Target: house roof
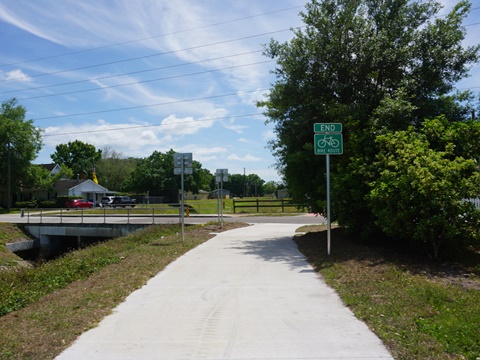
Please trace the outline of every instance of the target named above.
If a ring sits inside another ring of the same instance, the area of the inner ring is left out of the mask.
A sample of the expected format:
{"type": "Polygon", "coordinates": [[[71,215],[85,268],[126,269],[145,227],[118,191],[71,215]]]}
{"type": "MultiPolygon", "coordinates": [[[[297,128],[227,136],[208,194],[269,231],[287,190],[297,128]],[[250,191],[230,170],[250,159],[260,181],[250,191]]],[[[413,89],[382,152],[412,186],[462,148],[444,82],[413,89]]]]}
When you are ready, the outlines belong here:
{"type": "Polygon", "coordinates": [[[229,190],[223,189],[219,190],[221,189],[217,189],[210,192],[213,193],[214,193],[222,191],[223,194],[229,194],[230,192],[229,190]]]}
{"type": "Polygon", "coordinates": [[[77,186],[82,183],[88,181],[88,179],[81,179],[77,180],[63,180],[56,182],[54,188],[59,191],[64,190],[68,190],[72,188],[77,186]]]}
{"type": "Polygon", "coordinates": [[[38,166],[44,167],[46,169],[51,172],[57,165],[58,164],[52,163],[50,164],[39,164],[38,166]]]}
{"type": "Polygon", "coordinates": [[[104,193],[109,192],[108,189],[100,185],[95,183],[90,179],[74,179],[72,180],[61,180],[55,183],[54,189],[57,191],[68,191],[81,185],[82,184],[87,182],[91,184],[91,188],[89,184],[90,189],[89,192],[95,191],[93,192],[100,193],[98,192],[104,193]]]}

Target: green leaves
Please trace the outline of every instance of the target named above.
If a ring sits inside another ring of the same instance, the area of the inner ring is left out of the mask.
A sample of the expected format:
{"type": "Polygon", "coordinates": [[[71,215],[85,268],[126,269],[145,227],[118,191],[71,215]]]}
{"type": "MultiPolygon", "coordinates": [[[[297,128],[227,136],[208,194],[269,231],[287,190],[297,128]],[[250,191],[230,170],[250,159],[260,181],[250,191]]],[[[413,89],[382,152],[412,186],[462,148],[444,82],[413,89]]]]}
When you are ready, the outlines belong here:
{"type": "MultiPolygon", "coordinates": [[[[376,216],[376,223],[385,233],[393,237],[402,239],[408,243],[430,243],[433,256],[437,258],[440,245],[446,242],[460,242],[478,238],[479,212],[462,199],[480,196],[480,175],[477,162],[472,159],[466,159],[460,156],[453,156],[454,143],[446,143],[444,151],[431,148],[426,134],[416,132],[411,128],[407,130],[378,136],[377,141],[380,147],[376,162],[373,166],[378,175],[370,184],[371,190],[367,196],[372,213],[376,216]]],[[[454,134],[455,125],[444,127],[440,118],[429,122],[425,128],[431,139],[440,144],[439,138],[434,139],[435,124],[445,131],[436,133],[441,136],[445,132],[454,134]]]]}
{"type": "Polygon", "coordinates": [[[17,100],[13,98],[2,103],[0,110],[0,172],[2,175],[0,178],[0,186],[6,186],[7,182],[8,165],[10,164],[12,190],[18,190],[20,186],[29,186],[33,184],[35,180],[32,176],[33,171],[31,163],[37,156],[42,147],[41,130],[35,127],[32,120],[25,120],[26,110],[23,106],[17,104],[17,100]]]}
{"type": "Polygon", "coordinates": [[[102,150],[97,150],[94,145],[88,144],[78,140],[75,141],[57,145],[55,153],[51,155],[51,159],[57,164],[65,166],[72,169],[74,176],[78,175],[88,177],[90,176],[94,165],[96,163],[101,159],[102,154],[102,150]]]}
{"type": "Polygon", "coordinates": [[[303,202],[317,212],[324,213],[326,176],[324,156],[314,156],[311,147],[313,139],[313,123],[343,123],[344,155],[331,158],[332,207],[334,218],[353,232],[368,235],[379,230],[395,236],[406,227],[405,237],[415,236],[416,241],[445,241],[463,233],[466,211],[461,197],[476,193],[473,188],[475,162],[480,156],[479,121],[471,121],[473,95],[468,92],[453,93],[455,82],[467,76],[469,65],[479,60],[480,46],[462,47],[465,31],[462,24],[471,7],[469,1],[459,1],[447,16],[438,16],[442,4],[433,0],[420,1],[398,0],[311,0],[306,6],[306,12],[301,14],[305,27],[294,31],[294,38],[285,44],[272,40],[265,50],[266,55],[277,60],[276,80],[266,101],[260,102],[270,123],[274,123],[277,139],[269,144],[277,160],[277,168],[283,173],[290,193],[296,202],[303,202]],[[444,222],[451,218],[456,225],[448,229],[444,222]],[[389,202],[385,208],[382,201],[389,202]]]}
{"type": "MultiPolygon", "coordinates": [[[[174,149],[164,153],[155,150],[148,158],[142,159],[131,174],[130,178],[126,183],[127,190],[143,193],[149,192],[151,196],[165,196],[167,201],[174,202],[178,202],[178,191],[181,187],[181,177],[174,174],[174,149]]],[[[185,175],[184,184],[185,191],[191,191],[195,192],[202,189],[209,189],[212,176],[208,170],[202,168],[201,162],[193,160],[193,175],[185,175]]]]}

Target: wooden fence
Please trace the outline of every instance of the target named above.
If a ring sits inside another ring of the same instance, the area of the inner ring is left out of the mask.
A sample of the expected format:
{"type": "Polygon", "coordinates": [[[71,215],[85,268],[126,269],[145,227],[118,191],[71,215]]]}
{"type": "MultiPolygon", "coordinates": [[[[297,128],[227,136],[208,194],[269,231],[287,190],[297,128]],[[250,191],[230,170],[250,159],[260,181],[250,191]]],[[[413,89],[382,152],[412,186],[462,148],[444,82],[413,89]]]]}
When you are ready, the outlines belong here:
{"type": "Polygon", "coordinates": [[[260,199],[256,198],[258,199],[244,200],[233,199],[233,212],[236,213],[237,208],[256,208],[256,212],[260,212],[260,208],[281,208],[282,212],[285,212],[285,207],[296,207],[300,205],[294,204],[290,199],[260,199]]]}

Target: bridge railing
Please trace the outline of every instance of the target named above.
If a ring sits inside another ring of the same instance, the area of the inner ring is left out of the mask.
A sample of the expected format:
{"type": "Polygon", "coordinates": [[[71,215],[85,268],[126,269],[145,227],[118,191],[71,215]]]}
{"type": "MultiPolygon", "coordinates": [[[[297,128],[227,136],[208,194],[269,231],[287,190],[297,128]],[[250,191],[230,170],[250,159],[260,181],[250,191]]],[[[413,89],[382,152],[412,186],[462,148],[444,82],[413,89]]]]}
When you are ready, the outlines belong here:
{"type": "Polygon", "coordinates": [[[91,222],[100,223],[115,222],[120,218],[126,218],[126,222],[129,223],[131,219],[137,219],[142,218],[144,222],[155,224],[155,218],[168,216],[174,218],[180,218],[180,207],[172,210],[172,207],[160,207],[127,208],[91,208],[70,209],[60,208],[56,209],[48,208],[31,208],[21,209],[20,217],[25,219],[25,223],[31,223],[36,224],[45,222],[52,223],[84,223],[86,218],[90,224],[91,222]]]}

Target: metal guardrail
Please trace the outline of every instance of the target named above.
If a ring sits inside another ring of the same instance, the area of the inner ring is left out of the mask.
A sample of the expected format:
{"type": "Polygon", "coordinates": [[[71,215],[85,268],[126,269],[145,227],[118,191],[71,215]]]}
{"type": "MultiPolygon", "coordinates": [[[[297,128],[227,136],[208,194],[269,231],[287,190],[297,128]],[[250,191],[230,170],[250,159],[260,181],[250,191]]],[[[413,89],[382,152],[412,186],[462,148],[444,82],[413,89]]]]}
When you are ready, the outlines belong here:
{"type": "Polygon", "coordinates": [[[94,218],[100,220],[101,223],[107,223],[107,218],[127,218],[128,225],[131,218],[150,218],[152,224],[155,224],[155,217],[163,216],[164,217],[169,215],[173,217],[180,217],[180,207],[178,207],[178,213],[171,213],[175,209],[169,206],[163,207],[135,208],[109,208],[103,207],[91,208],[69,209],[61,208],[57,209],[47,208],[43,209],[39,208],[31,208],[21,209],[20,217],[26,218],[28,224],[42,224],[47,217],[50,224],[56,218],[60,224],[65,222],[72,223],[72,220],[78,219],[78,223],[83,224],[86,218],[90,219],[94,218]],[[167,209],[170,214],[167,214],[167,209]]]}

